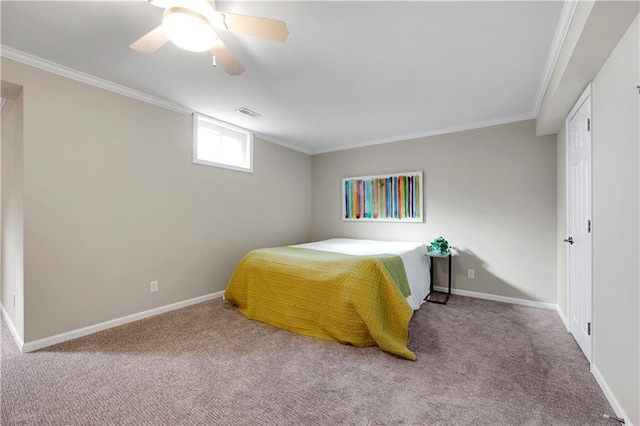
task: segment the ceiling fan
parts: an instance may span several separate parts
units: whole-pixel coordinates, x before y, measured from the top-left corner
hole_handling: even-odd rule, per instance
[[[281,42],[285,42],[289,33],[285,22],[266,18],[221,12],[216,10],[214,1],[200,0],[149,0],[150,4],[165,9],[161,25],[157,27],[130,45],[132,50],[143,53],[153,53],[170,40],[179,47],[189,51],[198,52],[208,51],[213,55],[213,66],[219,65],[230,75],[239,75],[246,70],[216,34],[216,30],[223,30]]]

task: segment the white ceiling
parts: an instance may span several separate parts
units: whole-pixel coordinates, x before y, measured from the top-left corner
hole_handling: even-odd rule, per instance
[[[267,139],[293,145],[307,152],[320,152],[492,124],[533,118],[545,81],[545,67],[563,5],[561,1],[418,1],[244,2],[218,1],[218,10],[283,20],[287,23],[290,34],[285,44],[220,31],[220,36],[248,71],[233,77],[212,66],[209,53],[188,53],[169,43],[151,56],[131,51],[127,46],[160,23],[162,10],[143,1],[121,2],[1,2],[1,39],[2,45],[133,89],[255,131]],[[234,111],[243,106],[262,114],[261,118],[247,118]]]

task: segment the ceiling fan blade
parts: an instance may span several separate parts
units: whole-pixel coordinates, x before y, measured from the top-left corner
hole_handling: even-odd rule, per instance
[[[212,1],[202,0],[148,0],[151,5],[164,9],[168,9],[176,7],[182,7],[205,16],[208,19],[215,19],[215,6]]]
[[[285,22],[266,18],[228,13],[218,12],[224,14],[224,22],[226,29],[233,32],[267,39],[279,42],[285,42],[289,33]]]
[[[164,31],[161,25],[154,29],[130,45],[130,48],[137,52],[144,53],[154,53],[161,47],[169,40]]]
[[[165,9],[181,5],[179,0],[148,0],[149,3],[154,6]]]
[[[218,40],[215,45],[210,51],[215,59],[215,65],[219,65],[224,69],[227,74],[232,75],[239,75],[243,73],[245,69],[222,41]]]

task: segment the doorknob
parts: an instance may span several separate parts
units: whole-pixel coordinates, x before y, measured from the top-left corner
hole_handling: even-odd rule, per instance
[[[572,245],[574,242],[572,237],[568,237],[568,238],[563,240],[563,241],[568,243]]]

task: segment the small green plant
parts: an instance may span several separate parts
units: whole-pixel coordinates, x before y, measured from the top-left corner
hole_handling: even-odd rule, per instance
[[[430,244],[430,245],[433,251],[435,251],[441,253],[445,253],[449,252],[450,249],[448,241],[446,240],[441,236],[437,238]]]

